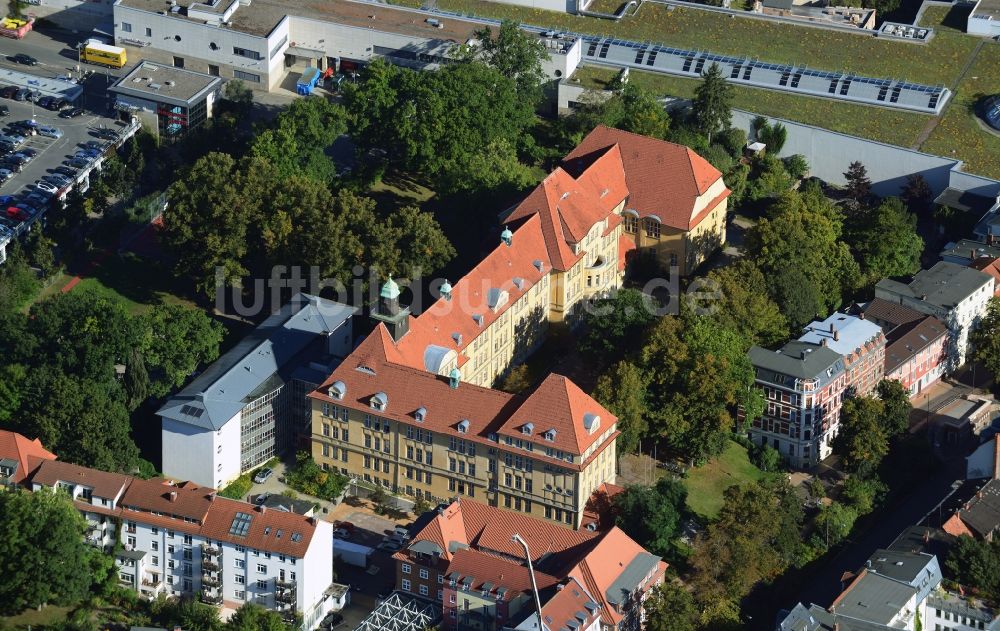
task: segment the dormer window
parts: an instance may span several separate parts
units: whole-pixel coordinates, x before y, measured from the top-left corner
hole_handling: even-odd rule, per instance
[[[533,424],[529,422],[529,423],[524,424],[522,427],[522,433],[525,435],[531,436],[533,433]]]
[[[342,400],[346,393],[346,386],[343,382],[338,380],[331,384],[328,390],[328,396],[333,399],[338,400]]]
[[[381,411],[385,410],[388,402],[386,393],[382,392],[379,392],[372,396],[370,400],[370,404],[371,408]]]
[[[457,431],[464,434],[468,432],[470,425],[470,420],[464,419],[457,424]]]
[[[427,411],[425,407],[420,407],[415,411],[414,415],[416,422],[424,422],[426,415]]]
[[[600,426],[600,416],[590,413],[585,413],[583,419],[583,425],[588,434],[593,434]]]
[[[556,437],[556,429],[551,429],[546,431],[543,436],[546,441],[553,442]]]

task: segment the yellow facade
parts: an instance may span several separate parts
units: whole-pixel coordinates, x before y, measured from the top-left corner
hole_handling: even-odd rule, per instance
[[[459,437],[388,419],[354,409],[312,400],[313,459],[325,469],[332,470],[413,498],[424,498],[433,504],[457,496],[465,496],[575,528],[579,528],[587,500],[600,485],[615,480],[616,442],[610,439],[616,425],[600,429],[602,433],[586,453],[573,459],[575,465],[585,462],[596,451],[601,450],[581,471],[546,458],[538,445],[530,451],[516,439],[500,436],[494,441],[472,436]]]
[[[724,199],[692,229],[687,231],[665,225],[653,217],[639,218],[627,210],[623,215],[623,228],[625,233],[634,238],[639,251],[651,253],[662,267],[678,266],[680,275],[685,276],[692,274],[699,265],[725,242],[726,234],[726,216],[728,205],[728,199]],[[698,198],[692,210],[692,218],[703,212],[708,204],[718,198],[725,190],[724,182],[721,178]]]

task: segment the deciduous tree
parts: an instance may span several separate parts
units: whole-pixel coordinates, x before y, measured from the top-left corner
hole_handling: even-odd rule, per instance
[[[541,62],[549,60],[549,54],[540,39],[523,31],[518,23],[505,19],[495,31],[488,26],[476,31],[473,36],[479,43],[479,49],[467,51],[466,59],[479,59],[506,77],[514,81],[517,89],[526,99],[536,104],[541,100],[542,94],[541,87],[545,77]]]
[[[909,212],[899,199],[894,197],[883,200],[878,206],[858,218],[849,232],[849,243],[859,263],[864,284],[871,285],[886,277],[911,275],[920,269],[920,260],[925,245],[917,230],[917,217]]]
[[[788,338],[788,322],[778,306],[768,295],[768,284],[759,267],[748,259],[741,259],[733,264],[711,271],[707,277],[717,284],[719,300],[705,306],[710,310],[711,316],[728,328],[737,331],[753,344],[768,346],[778,343]]]
[[[910,414],[912,410],[912,405],[909,398],[909,393],[900,381],[892,379],[884,379],[878,383],[876,391],[883,404],[883,426],[889,438],[905,435],[909,429]]]
[[[620,432],[617,443],[618,454],[631,453],[635,451],[641,438],[648,432],[648,423],[646,418],[649,413],[646,401],[646,379],[639,367],[628,361],[620,361],[599,378],[593,394],[594,398],[615,415],[618,419],[617,427]]]
[[[40,608],[46,605],[73,605],[86,596],[91,584],[89,557],[91,553],[83,542],[84,520],[65,494],[44,490],[32,493],[20,490],[0,493],[0,521],[4,526],[0,531],[0,570],[5,578],[0,583],[0,613],[8,615],[19,613],[26,608]]]
[[[973,357],[1000,380],[1000,298],[991,298],[988,303],[986,313],[981,319],[976,329],[973,330],[970,336],[970,340],[973,350]]]
[[[684,485],[680,482],[668,477],[663,477],[653,486],[631,485],[612,499],[617,525],[638,543],[659,556],[670,556],[673,548],[673,541],[679,533],[680,523],[684,513],[687,491]]]
[[[638,348],[642,343],[645,330],[654,319],[655,300],[638,290],[629,288],[617,291],[614,296],[597,300],[587,306],[584,312],[585,333],[579,344],[580,351],[596,361],[615,353],[627,353]]]
[[[690,592],[680,585],[672,581],[667,580],[650,592],[643,606],[646,618],[645,631],[696,631],[699,627],[699,611]]]
[[[226,623],[224,628],[228,631],[290,631],[291,627],[285,623],[277,612],[268,610],[257,604],[248,602],[239,607]]]
[[[142,316],[144,364],[153,372],[154,378],[150,385],[150,392],[153,396],[162,397],[175,387],[181,386],[198,367],[209,364],[219,356],[219,347],[224,336],[224,330],[221,324],[209,318],[203,311],[178,305],[158,305]]]
[[[866,475],[874,471],[888,451],[889,446],[888,435],[884,426],[885,407],[882,401],[869,397],[851,397],[844,401],[840,415],[839,430],[833,442],[833,450],[842,457],[844,466],[850,471]]]

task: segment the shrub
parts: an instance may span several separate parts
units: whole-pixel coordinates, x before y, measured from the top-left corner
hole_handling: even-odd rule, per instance
[[[249,473],[247,473],[237,478],[218,493],[223,497],[239,500],[243,500],[252,487],[253,483]]]

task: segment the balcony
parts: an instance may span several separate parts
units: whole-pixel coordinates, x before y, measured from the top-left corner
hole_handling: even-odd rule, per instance
[[[278,591],[287,590],[295,590],[296,586],[296,581],[283,580],[279,579],[275,581],[275,585]]]
[[[220,548],[202,544],[201,549],[203,557],[217,557],[222,553]]]
[[[208,572],[216,572],[220,570],[219,564],[213,561],[203,560],[201,565],[203,573]]]
[[[296,603],[296,595],[293,589],[292,591],[280,591],[276,593],[275,597],[276,601],[284,603]]]
[[[203,585],[213,587],[218,587],[221,583],[221,577],[215,575],[207,574],[203,575],[201,580]]]
[[[143,578],[142,583],[142,587],[153,588],[158,588],[162,584],[162,580],[160,579],[159,575],[150,575],[149,577]]]
[[[221,605],[223,601],[221,594],[217,595],[210,595],[203,592],[200,598],[201,602],[211,605]]]

